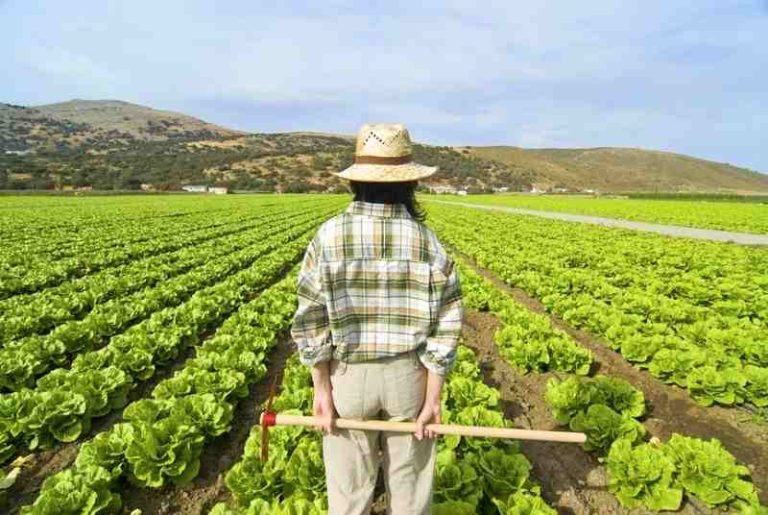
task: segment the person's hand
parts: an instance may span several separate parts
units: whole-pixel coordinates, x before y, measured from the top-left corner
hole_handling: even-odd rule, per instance
[[[425,428],[426,425],[431,424],[441,424],[441,406],[439,397],[435,403],[433,399],[429,402],[425,402],[416,420],[416,429],[415,436],[418,440],[422,440],[424,437],[429,438],[433,438],[437,435],[432,431]]]
[[[320,422],[316,424],[316,428],[326,434],[330,434],[333,430],[333,420],[336,415],[335,407],[333,402],[332,391],[328,368],[328,363],[314,366],[312,372],[314,386],[313,407],[313,416],[319,418]]]
[[[427,381],[424,404],[416,420],[417,429],[415,435],[418,440],[425,438],[433,438],[438,435],[432,431],[424,427],[429,424],[441,424],[441,394],[444,381],[444,377],[437,374],[430,370],[427,370]]]

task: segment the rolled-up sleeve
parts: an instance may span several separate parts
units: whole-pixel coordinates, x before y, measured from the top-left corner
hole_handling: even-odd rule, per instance
[[[427,368],[440,375],[446,375],[451,369],[455,361],[457,347],[462,325],[463,309],[459,279],[457,270],[452,261],[449,260],[445,268],[446,279],[443,285],[437,317],[426,343],[422,348],[419,354],[420,360]]]
[[[298,277],[298,307],[293,319],[291,330],[291,336],[297,345],[300,361],[304,364],[310,366],[330,360],[332,355],[331,337],[326,297],[323,291],[319,267],[320,251],[319,239],[315,237],[307,248]]]

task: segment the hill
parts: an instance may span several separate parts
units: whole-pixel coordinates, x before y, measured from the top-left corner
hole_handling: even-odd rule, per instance
[[[516,147],[499,146],[477,147],[458,147],[458,150],[467,150],[477,157],[502,163],[514,170],[529,171],[535,178],[534,182],[543,187],[566,188],[570,190],[591,189],[602,191],[633,191],[732,192],[743,193],[768,191],[768,175],[722,163],[718,163],[675,153],[629,148],[553,149],[527,149]]]
[[[73,100],[54,104],[29,107],[0,104],[0,189],[47,189],[81,187],[101,189],[177,189],[186,184],[222,185],[237,189],[296,192],[344,190],[346,185],[332,174],[353,163],[355,135],[314,132],[260,133],[247,134],[221,127],[190,116],[115,100]],[[502,188],[514,191],[561,188],[571,190],[627,191],[768,192],[768,176],[727,165],[670,153],[633,149],[525,149],[514,147],[451,147],[414,143],[414,160],[439,167],[439,172],[423,184],[427,187],[479,192]]]
[[[187,139],[236,135],[240,132],[218,126],[184,114],[154,109],[139,105],[117,100],[88,100],[74,99],[74,100],[46,105],[35,106],[35,110],[52,119],[87,125],[105,131],[116,131],[144,140],[160,140],[176,138],[183,138]]]

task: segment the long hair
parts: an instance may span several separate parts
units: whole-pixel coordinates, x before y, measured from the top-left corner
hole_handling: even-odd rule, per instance
[[[397,204],[403,204],[411,217],[420,222],[424,222],[426,218],[426,214],[417,201],[415,197],[415,193],[418,181],[399,182],[385,183],[350,181],[350,186],[354,195],[353,201],[361,201],[374,203]]]

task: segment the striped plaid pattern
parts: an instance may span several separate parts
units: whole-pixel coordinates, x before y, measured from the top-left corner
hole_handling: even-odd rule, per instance
[[[332,359],[348,362],[368,361],[416,350],[423,365],[440,374],[446,374],[453,364],[463,313],[459,281],[453,262],[443,249],[433,232],[410,216],[403,205],[378,204],[355,201],[341,214],[325,222],[311,242],[304,257],[298,281],[298,308],[294,316],[291,334],[297,344],[301,362],[311,365]]]

